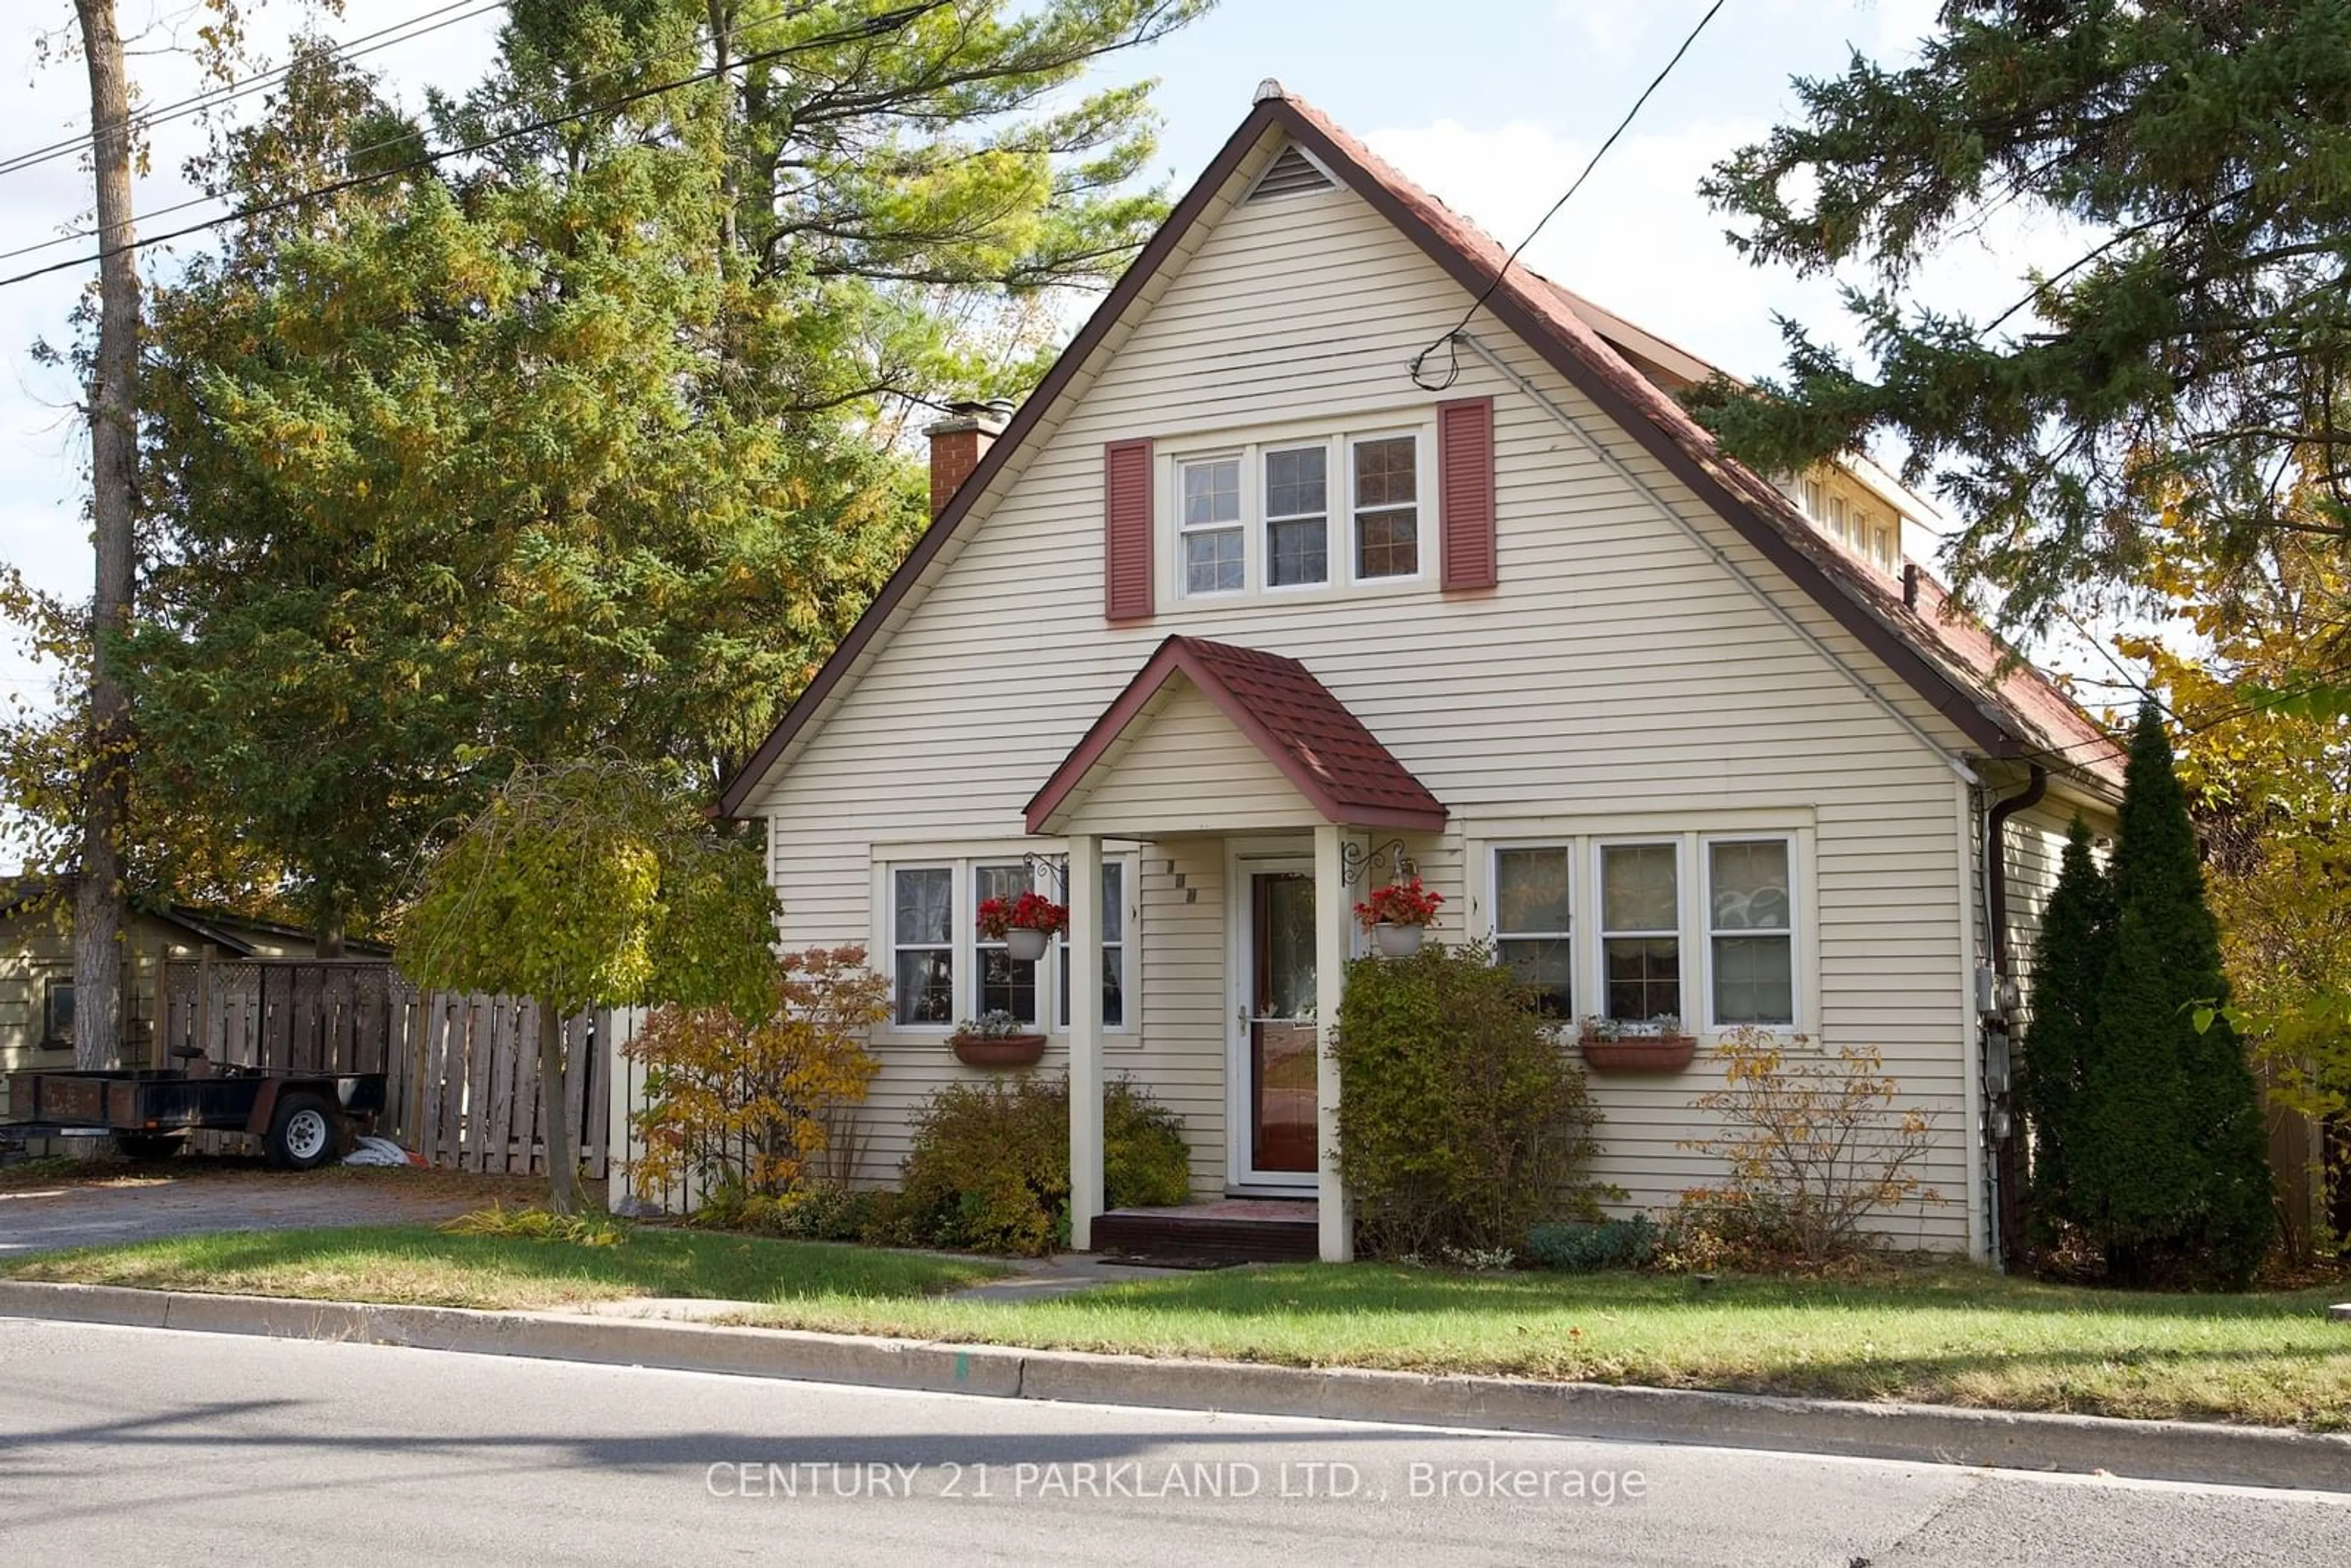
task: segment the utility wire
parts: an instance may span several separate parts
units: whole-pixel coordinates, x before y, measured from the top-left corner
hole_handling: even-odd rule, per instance
[[[710,80],[724,73],[715,66],[582,109],[543,118],[508,131],[416,157],[388,168],[350,176],[266,202],[252,204],[209,220],[157,234],[141,235],[125,245],[0,277],[0,287],[7,287],[51,274],[99,263],[123,249],[141,249],[250,218],[266,215],[351,189],[426,168],[449,159],[468,156],[571,122],[609,114],[628,105]],[[919,0],[914,4],[876,15],[840,31],[730,59],[725,69],[728,71],[893,31],[917,17],[947,4],[949,0]]]
[[[1410,362],[1409,372],[1414,383],[1425,391],[1439,392],[1452,387],[1459,373],[1457,339],[1497,291],[1519,256],[1584,183],[1726,3],[1714,0],[1656,77],[1651,80],[1563,193],[1505,259],[1501,267],[1455,327],[1423,349]],[[1440,348],[1447,350],[1447,364],[1439,379],[1430,380],[1424,374],[1426,360]]]
[[[421,37],[504,7],[506,0],[456,0],[437,8],[349,40],[331,52],[336,58],[349,60]],[[291,72],[290,65],[275,68],[220,85],[151,110],[132,113],[132,122],[141,130],[201,113],[282,83]],[[87,132],[0,160],[0,176],[82,153],[89,142]],[[471,5],[462,16],[446,15]]]
[[[621,74],[624,69],[698,51],[702,44],[698,39],[586,74],[577,79],[581,84],[598,81]],[[82,229],[0,252],[1,262],[99,236],[96,228]],[[229,200],[220,193],[206,193],[137,214],[133,220],[134,229],[155,219]],[[774,12],[760,17],[739,20],[730,31],[729,37],[746,28],[768,25],[811,10],[810,0],[795,0]],[[405,143],[409,139],[404,135],[384,139],[344,152],[344,162],[349,162]],[[525,94],[502,101],[483,112],[493,115],[507,112],[521,106],[530,95]],[[221,223],[234,221],[239,214],[231,212],[214,221]],[[507,0],[497,0],[486,9],[496,9]],[[729,70],[747,62],[731,60]],[[20,279],[0,280],[0,286]],[[815,46],[835,40],[819,39]],[[387,175],[400,171],[382,171]]]

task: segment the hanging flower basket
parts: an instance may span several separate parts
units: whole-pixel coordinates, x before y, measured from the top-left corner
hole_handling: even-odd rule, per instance
[[[987,940],[1006,942],[1008,958],[1016,962],[1036,962],[1043,957],[1051,937],[1067,927],[1068,908],[1031,890],[1010,901],[1000,898],[985,899],[977,909],[977,923],[981,936]]]
[[[1434,923],[1444,896],[1426,890],[1417,874],[1404,882],[1392,883],[1373,892],[1367,899],[1353,907],[1361,926],[1371,934],[1376,951],[1384,957],[1400,958],[1413,956],[1422,946],[1426,926]]]
[[[1040,1060],[1047,1041],[1044,1033],[1027,1031],[1010,1013],[998,1011],[960,1024],[947,1040],[957,1060],[967,1065],[992,1068],[1032,1066]]]

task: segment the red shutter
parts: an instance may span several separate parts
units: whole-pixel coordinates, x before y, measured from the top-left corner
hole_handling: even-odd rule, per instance
[[[1148,439],[1109,443],[1105,448],[1105,617],[1113,621],[1148,619],[1154,612],[1154,475],[1153,444]]]
[[[1492,399],[1485,397],[1443,402],[1437,406],[1441,587],[1447,591],[1492,588],[1497,581],[1495,525]]]

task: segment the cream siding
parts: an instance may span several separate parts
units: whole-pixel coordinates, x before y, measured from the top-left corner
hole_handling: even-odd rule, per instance
[[[1311,828],[1318,817],[1276,765],[1188,680],[1178,675],[1092,769],[1067,818],[1066,831],[1154,839],[1198,832]]]
[[[1953,1196],[1964,1192],[1961,882],[1950,766],[1855,684],[1863,671],[1912,723],[1959,747],[1959,737],[1594,406],[1490,319],[1476,330],[1575,423],[1572,431],[1468,350],[1448,395],[1495,398],[1499,589],[1447,599],[1429,582],[1401,591],[1336,592],[1192,605],[1169,601],[1148,625],[1110,628],[1102,621],[1102,451],[1106,441],[1147,436],[1159,443],[1321,423],[1334,431],[1419,420],[1437,396],[1414,388],[1402,367],[1463,309],[1463,290],[1366,204],[1344,192],[1211,213],[1068,392],[751,804],[766,818],[789,943],[838,943],[873,930],[872,867],[890,841],[954,842],[1019,835],[1023,806],[1165,635],[1180,631],[1299,657],[1453,812],[1448,832],[1413,850],[1449,901],[1440,934],[1483,933],[1485,915],[1468,904],[1464,857],[1505,823],[1642,813],[1702,831],[1759,810],[1808,822],[1818,1041],[1875,1045],[1944,1131],[1927,1178]],[[1144,845],[1142,1039],[1110,1061],[1184,1098],[1204,1191],[1221,1179],[1223,1128],[1206,1081],[1223,1073],[1222,860],[1209,840]],[[1716,1172],[1676,1144],[1698,1124],[1687,1103],[1708,1080],[1698,1071],[1664,1082],[1596,1077],[1605,1152],[1599,1174],[1654,1207]],[[960,1070],[939,1043],[882,1036],[872,1176],[886,1177],[904,1145],[893,1120]],[[1835,655],[1811,648],[1660,510],[1660,502],[1723,552]],[[1245,765],[1207,730],[1153,727],[1199,747],[1156,758],[1170,772]],[[1965,1211],[1959,1202],[1925,1217],[1927,1240],[1959,1245]],[[1115,814],[1095,797],[1085,819],[1108,830]],[[1120,788],[1149,790],[1137,767],[1119,769]],[[1431,505],[1422,512],[1423,551],[1434,553]]]

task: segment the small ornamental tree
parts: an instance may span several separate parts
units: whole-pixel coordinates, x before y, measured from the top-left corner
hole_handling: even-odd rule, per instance
[[[848,947],[785,954],[773,963],[768,1014],[749,1021],[727,1005],[659,1008],[626,1048],[625,1055],[646,1067],[646,1106],[633,1116],[646,1149],[631,1172],[638,1195],[650,1198],[689,1180],[737,1200],[781,1198],[801,1182],[810,1162],[828,1146],[831,1109],[863,1100],[878,1065],[863,1043],[869,1030],[892,1017],[889,979],[865,967],[863,948]]]
[[[2116,912],[2113,954],[2100,990],[2076,1118],[2080,1137],[2064,1156],[2073,1204],[2088,1236],[2104,1252],[2109,1275],[2122,1282],[2243,1288],[2267,1251],[2274,1227],[2262,1117],[2254,1083],[2236,1031],[2214,1009],[2227,1000],[2217,926],[2206,904],[2194,834],[2163,725],[2151,703],[2140,712],[2131,747],[2112,873]]]
[[[2045,909],[2033,961],[2032,1019],[2017,1069],[2018,1100],[2032,1132],[2031,1205],[2034,1228],[2045,1241],[2059,1224],[2081,1224],[2071,1181],[2069,1152],[2083,1136],[2079,1126],[2085,1083],[2092,1075],[2091,1058],[2095,1043],[2098,1001],[2113,957],[2115,910],[2111,881],[2092,852],[2090,830],[2077,814],[2070,825],[2058,881]]]
[[[561,1020],[584,1009],[657,1002],[730,1006],[742,1018],[762,1021],[776,1004],[771,944],[777,906],[756,854],[744,844],[718,837],[650,770],[618,758],[601,758],[519,768],[480,813],[460,826],[431,862],[400,932],[399,960],[413,979],[433,988],[510,993],[536,1003],[540,1077],[550,1105],[563,1104],[567,1071]],[[550,1207],[560,1214],[578,1212],[577,1157],[569,1127],[555,1116],[546,1133]]]

